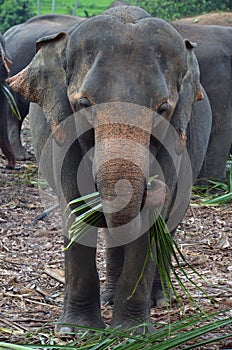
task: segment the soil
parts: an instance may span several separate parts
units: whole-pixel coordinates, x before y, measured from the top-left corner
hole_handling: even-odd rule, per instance
[[[178,20],[176,21],[179,22],[189,24],[193,24],[212,25],[231,26],[232,26],[232,12],[223,12],[219,13],[213,13],[205,14],[197,16],[186,18]]]
[[[63,241],[60,216],[58,211],[54,212],[46,218],[35,223],[32,222],[44,209],[36,182],[37,178],[37,168],[31,147],[27,121],[24,125],[23,136],[25,147],[32,153],[32,159],[24,162],[17,162],[17,170],[7,170],[5,167],[6,161],[0,157],[0,230],[1,234],[0,265],[1,286],[0,293],[0,341],[6,341],[14,343],[42,344],[48,344],[49,338],[53,331],[54,325],[62,310],[64,285],[62,245]],[[183,277],[183,281],[190,291],[196,302],[191,304],[177,285],[177,289],[182,299],[182,305],[173,304],[169,311],[165,307],[153,308],[151,312],[153,321],[162,324],[175,321],[197,312],[200,308],[209,313],[227,310],[226,314],[219,314],[217,318],[232,317],[232,206],[214,207],[199,206],[199,200],[193,199],[184,219],[177,231],[176,240],[186,258],[195,269],[204,277],[203,281],[189,269],[189,276],[215,300],[215,305],[201,293],[196,287]],[[200,16],[185,20],[191,23],[231,25],[232,21],[232,13],[220,13]],[[204,336],[205,340],[229,334],[231,337],[197,349],[232,349],[232,332],[231,328],[226,327]],[[97,261],[101,284],[105,282],[105,266],[103,242],[99,241]],[[102,313],[106,324],[110,325],[112,306],[102,306]]]

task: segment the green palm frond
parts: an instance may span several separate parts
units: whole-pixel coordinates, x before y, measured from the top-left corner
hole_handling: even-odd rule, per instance
[[[200,205],[207,206],[221,206],[226,205],[232,202],[232,155],[228,159],[226,167],[226,181],[215,180],[211,179],[205,179],[210,185],[198,186],[193,186],[193,197],[201,199]]]
[[[193,316],[186,317],[171,324],[158,325],[154,333],[137,336],[133,334],[134,328],[124,331],[117,329],[100,329],[78,326],[79,331],[77,339],[70,341],[65,345],[60,345],[55,342],[52,335],[49,336],[49,344],[46,346],[44,340],[41,341],[41,345],[30,345],[26,344],[18,345],[4,342],[0,342],[0,349],[22,350],[35,349],[47,349],[74,350],[78,349],[83,350],[108,350],[112,349],[117,350],[157,350],[180,349],[190,350],[191,349],[199,349],[203,346],[213,343],[215,344],[224,339],[229,339],[232,335],[230,331],[226,331],[225,327],[232,327],[232,317],[227,317],[226,312],[222,312],[206,316],[200,313]],[[203,337],[221,328],[224,329],[222,336],[213,336]],[[144,324],[139,326],[145,327],[148,325]]]
[[[18,118],[20,120],[22,119],[21,116],[20,112],[13,96],[9,88],[3,84],[0,83],[0,87],[8,102],[14,116]]]
[[[186,259],[171,234],[161,214],[156,210],[150,212],[150,225],[149,234],[150,248],[147,254],[139,277],[129,298],[133,296],[142,277],[149,257],[151,257],[159,272],[165,298],[166,300],[174,291],[175,298],[180,302],[180,298],[171,278],[169,271],[169,267],[181,289],[185,294],[189,300],[193,301],[188,289],[182,279],[181,275],[199,290],[200,292],[208,297],[205,291],[190,278],[186,268],[190,269],[194,274],[202,279],[203,278]],[[72,209],[68,219],[70,219],[72,215],[75,215],[75,219],[70,228],[69,233],[70,243],[63,249],[66,250],[85,235],[89,229],[89,225],[93,226],[99,223],[103,218],[102,206],[99,193],[95,192],[86,196],[75,199],[69,203],[69,207],[74,205],[78,205]],[[156,257],[153,253],[152,247],[155,247]]]

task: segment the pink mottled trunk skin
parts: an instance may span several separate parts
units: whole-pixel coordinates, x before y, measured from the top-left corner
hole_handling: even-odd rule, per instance
[[[139,217],[138,216],[141,206],[148,177],[149,163],[149,152],[150,136],[152,125],[152,114],[150,110],[139,111],[141,114],[135,116],[132,126],[130,118],[126,117],[130,106],[133,114],[133,107],[128,105],[122,106],[118,105],[113,111],[111,106],[102,107],[99,113],[97,112],[95,127],[95,169],[96,183],[103,202],[103,210],[105,214],[107,224],[110,229],[124,225],[136,217],[138,218],[135,222],[139,225]],[[143,127],[138,127],[138,125],[143,125]]]

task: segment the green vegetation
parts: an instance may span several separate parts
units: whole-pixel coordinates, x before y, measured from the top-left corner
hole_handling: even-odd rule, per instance
[[[21,117],[20,112],[12,94],[8,86],[5,85],[0,83],[0,89],[3,93],[5,96],[8,102],[14,116],[20,120],[21,120]]]
[[[226,181],[224,182],[214,179],[216,180],[208,180],[209,185],[201,186],[193,186],[193,197],[201,199],[200,200],[200,205],[207,206],[220,206],[226,205],[230,203],[232,203],[232,155],[228,158],[226,170]]]
[[[184,1],[164,0],[140,0],[138,3],[140,7],[144,8],[147,11],[154,16],[162,18],[166,20],[173,20],[177,18],[195,16],[203,13],[207,13],[215,11],[225,11],[232,10],[232,2],[229,0],[224,0],[220,1],[216,0],[209,1],[201,0],[188,0]]]
[[[33,9],[33,0],[0,0],[0,31],[3,33],[12,26],[23,22],[35,15],[36,13]]]
[[[33,0],[0,0],[0,30],[3,32],[13,25],[23,22],[34,15],[42,14],[52,14],[50,13],[71,15],[75,14],[82,17],[98,15],[108,8],[109,8],[113,1],[111,0],[100,0],[96,1],[90,0],[40,0],[41,1]],[[209,1],[201,0],[188,0],[184,1],[166,0],[124,0],[124,2],[133,5],[137,5],[143,8],[154,16],[162,18],[166,20],[172,20],[177,18],[197,15],[214,11],[223,11],[232,10],[232,5],[231,0],[222,0],[224,1],[214,0]],[[77,5],[77,8],[74,14],[75,5]],[[40,10],[38,10],[38,2],[39,6]],[[52,9],[54,6],[54,12]]]
[[[57,344],[57,338],[50,334],[41,334],[39,337],[41,345],[26,345],[28,342],[24,334],[24,340],[22,345],[18,345],[4,342],[0,342],[0,349],[22,350],[35,349],[49,349],[53,350],[57,349],[66,350],[70,349],[91,350],[108,350],[112,349],[117,350],[158,350],[179,349],[181,345],[185,345],[184,349],[200,349],[202,346],[213,343],[217,344],[217,342],[230,337],[231,333],[225,329],[232,325],[232,318],[226,316],[225,311],[214,315],[207,316],[201,313],[188,317],[182,319],[171,324],[160,325],[156,324],[156,331],[150,334],[146,334],[138,336],[132,334],[133,328],[127,332],[116,329],[96,329],[78,326],[79,330],[81,327],[83,331],[79,331],[77,339],[73,339],[64,345]],[[219,337],[209,336],[210,333],[224,327],[224,331],[224,335]],[[61,344],[64,344],[64,341],[60,340]],[[28,338],[31,338],[29,333]],[[203,336],[208,335],[207,338]]]
[[[207,297],[207,294],[191,279],[185,268],[189,268],[194,274],[203,279],[193,267],[188,263],[171,234],[161,214],[156,210],[150,210],[149,217],[150,226],[149,233],[149,247],[140,276],[133,290],[132,295],[133,295],[142,277],[149,258],[151,258],[155,265],[158,269],[166,301],[171,297],[173,291],[175,298],[181,305],[181,300],[170,276],[169,270],[168,265],[175,279],[178,283],[181,289],[190,301],[194,302],[194,301],[190,293],[182,281],[180,275],[184,276],[191,283],[203,294]],[[72,215],[76,215],[74,221],[69,231],[70,244],[63,249],[66,250],[85,235],[88,231],[90,227],[99,224],[103,219],[102,205],[98,191],[94,193],[75,199],[69,203],[69,207],[75,205],[76,207],[72,209],[68,219],[70,219]],[[154,248],[156,252],[156,257],[153,252]],[[177,265],[174,267],[173,261]],[[153,177],[149,178],[151,182]],[[209,298],[212,303],[214,301]]]
[[[82,0],[78,1],[78,7],[76,11],[76,16],[86,17],[87,13],[90,16],[97,15],[101,13],[109,7],[112,2],[111,0],[102,0],[95,2],[92,0]],[[58,14],[62,14],[73,15],[74,8],[75,6],[76,0],[56,0],[55,3],[54,13]],[[40,3],[40,14],[43,14],[52,13],[52,1],[50,0],[41,0]],[[34,10],[38,15],[38,8],[37,3],[38,2],[34,1]]]
[[[215,0],[208,1],[202,0],[188,0],[184,1],[166,0],[129,0],[123,2],[133,5],[137,5],[143,8],[153,15],[168,20],[172,20],[177,18],[197,15],[214,11],[223,11],[232,10],[232,5],[231,0],[221,0],[223,1]],[[113,0],[101,0],[97,1],[89,0],[79,0],[76,15],[85,17],[87,14],[91,16],[100,14],[110,6]],[[55,9],[54,13],[60,13],[72,15],[77,0],[55,0]],[[52,13],[52,0],[40,0],[40,14]],[[38,13],[37,1],[34,0],[34,11]]]

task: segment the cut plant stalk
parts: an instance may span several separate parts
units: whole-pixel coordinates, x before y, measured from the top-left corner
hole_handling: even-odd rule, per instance
[[[155,223],[151,226],[150,231],[151,242],[153,241],[155,245],[156,251],[156,257],[154,257],[151,250],[151,256],[154,262],[158,269],[162,286],[163,287],[164,297],[168,298],[171,294],[173,292],[178,302],[180,302],[180,298],[172,281],[169,271],[168,267],[169,265],[170,269],[179,285],[185,294],[191,302],[195,302],[179,276],[177,269],[183,274],[185,278],[208,298],[212,302],[214,302],[202,288],[193,281],[189,276],[185,269],[187,267],[197,276],[202,280],[204,280],[203,278],[186,259],[171,234],[162,216],[156,210],[152,222]],[[175,268],[172,261],[173,259],[177,265]],[[166,292],[165,283],[168,289],[168,293]],[[184,264],[184,267],[180,262],[180,258]]]

